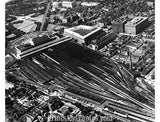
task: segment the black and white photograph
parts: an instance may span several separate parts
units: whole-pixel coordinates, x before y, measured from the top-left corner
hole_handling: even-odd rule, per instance
[[[7,0],[5,3],[5,20],[4,24],[5,28],[3,32],[5,34],[4,43],[5,61],[4,80],[0,81],[5,83],[4,90],[5,94],[4,96],[5,108],[4,112],[5,122],[155,122],[155,89],[157,80],[155,80],[155,39],[155,14],[155,0]]]

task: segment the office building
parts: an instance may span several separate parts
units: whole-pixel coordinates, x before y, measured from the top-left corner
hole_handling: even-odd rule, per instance
[[[146,17],[135,17],[134,19],[130,21],[125,24],[125,33],[133,35],[136,35],[142,31],[148,24],[148,18]]]

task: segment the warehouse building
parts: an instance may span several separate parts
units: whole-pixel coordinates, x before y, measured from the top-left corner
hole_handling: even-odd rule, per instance
[[[148,18],[146,17],[135,17],[134,19],[130,21],[125,24],[125,33],[133,35],[136,35],[142,31],[148,24]]]

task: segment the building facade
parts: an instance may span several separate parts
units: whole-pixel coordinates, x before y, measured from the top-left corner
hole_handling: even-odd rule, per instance
[[[148,24],[148,18],[146,17],[135,17],[134,19],[130,21],[125,24],[125,33],[133,35],[136,35],[142,31]]]
[[[117,20],[119,21],[114,21],[112,24],[114,29],[120,33],[124,33],[125,31],[125,25],[127,22],[127,20]]]

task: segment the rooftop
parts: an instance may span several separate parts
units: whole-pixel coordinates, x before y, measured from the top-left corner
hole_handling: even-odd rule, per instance
[[[33,46],[37,46],[45,43],[51,40],[50,39],[47,35],[43,35],[38,37],[32,38],[30,38],[25,41],[23,45],[18,46],[18,47],[21,51],[25,51],[25,50],[35,47]]]
[[[75,30],[72,30],[72,31],[77,33],[81,35],[82,36],[84,36],[90,33],[95,30],[97,29],[95,28],[75,28]]]
[[[139,24],[145,20],[149,18],[146,17],[136,17],[130,21],[125,24],[130,25],[134,25],[134,26]]]
[[[114,23],[123,23],[127,22],[127,19],[123,18],[121,18],[115,21],[112,22]]]
[[[84,2],[80,4],[83,6],[97,6],[99,4],[96,2]]]
[[[67,29],[65,29],[65,32],[69,33],[81,38],[86,38],[88,36],[101,29],[102,28],[99,28],[91,26],[80,25],[78,26]]]

